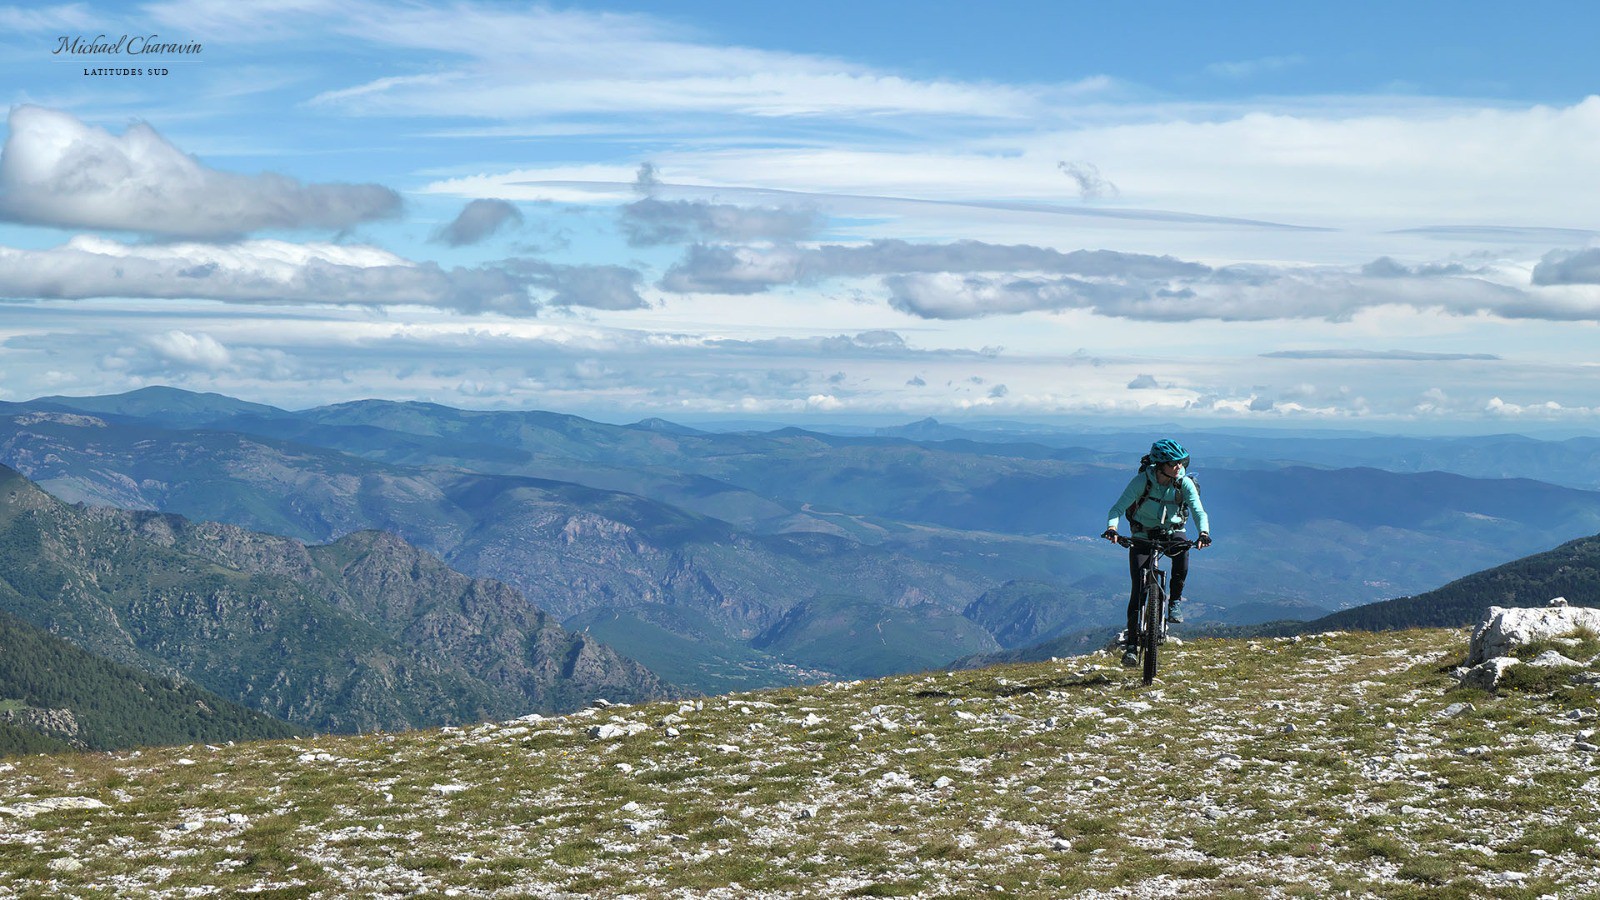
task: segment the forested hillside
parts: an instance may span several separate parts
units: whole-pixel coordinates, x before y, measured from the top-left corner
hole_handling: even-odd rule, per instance
[[[155,676],[94,656],[13,616],[0,611],[0,745],[0,755],[70,749],[111,750],[138,746],[285,737],[295,733],[291,725],[227,700],[194,684]]]

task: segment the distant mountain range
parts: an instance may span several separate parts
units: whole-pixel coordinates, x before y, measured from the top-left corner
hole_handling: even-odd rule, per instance
[[[830,435],[789,428],[763,433],[711,433],[655,419],[622,427],[549,412],[493,412],[374,400],[292,412],[221,397],[154,388],[115,397],[50,399],[0,406],[0,458],[64,500],[174,513],[320,544],[369,530],[392,533],[468,575],[504,582],[566,627],[590,634],[688,690],[715,692],[829,676],[865,677],[1118,628],[1127,588],[1125,555],[1095,538],[1150,435],[1038,432],[957,433],[929,421],[892,434]],[[1285,618],[1312,619],[1343,608],[1424,591],[1477,570],[1600,531],[1600,493],[1570,486],[1595,445],[1582,441],[1280,438],[1200,433],[1179,435],[1194,453],[1218,544],[1196,556],[1189,608],[1197,623],[1246,624]],[[1451,460],[1487,477],[1414,470],[1429,459]],[[1549,480],[1498,476],[1528,473],[1527,458],[1547,461]]]
[[[1415,437],[1322,430],[1246,429],[1196,431],[1170,426],[1172,431],[1183,431],[1186,442],[1207,449],[1207,465],[1235,468],[1269,468],[1292,465],[1332,468],[1371,467],[1399,473],[1442,471],[1475,478],[1528,478],[1571,487],[1600,490],[1600,437],[1580,437],[1546,441],[1514,433],[1457,437]],[[966,442],[1039,446],[1076,451],[1083,459],[1114,461],[1124,457],[1128,448],[1150,440],[1149,430],[1074,429],[1019,423],[986,423],[983,427],[945,424],[931,418],[901,426],[870,430],[875,436],[907,438],[921,442]]]
[[[0,467],[0,611],[110,662],[204,690],[308,730],[343,731],[408,728],[577,708],[598,697],[622,701],[668,696],[669,690],[652,673],[585,635],[567,632],[506,584],[464,576],[390,533],[352,532],[330,545],[313,546],[224,524],[196,523],[168,514],[66,506],[8,468]],[[39,689],[0,681],[0,699],[35,707]]]

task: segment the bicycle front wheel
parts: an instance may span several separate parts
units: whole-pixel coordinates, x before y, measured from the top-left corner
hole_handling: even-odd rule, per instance
[[[1143,684],[1148,685],[1152,684],[1157,673],[1159,650],[1162,640],[1165,622],[1165,612],[1167,597],[1165,579],[1158,576],[1152,582],[1151,589],[1146,596],[1145,627],[1142,637],[1143,645]]]

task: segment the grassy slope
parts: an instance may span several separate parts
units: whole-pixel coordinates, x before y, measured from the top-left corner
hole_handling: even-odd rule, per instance
[[[1592,688],[1500,697],[1458,689],[1444,671],[1465,653],[1462,631],[1411,631],[1252,641],[1202,641],[1175,648],[1163,681],[1147,689],[1103,655],[1032,665],[794,688],[706,699],[701,707],[657,704],[456,730],[16,760],[0,766],[0,798],[63,797],[106,804],[21,817],[0,810],[0,894],[41,892],[173,897],[187,887],[298,896],[461,891],[474,896],[978,896],[1279,896],[1488,897],[1591,896],[1600,890],[1600,797],[1592,744],[1596,701]],[[619,738],[590,737],[590,726],[634,723],[639,733]]]

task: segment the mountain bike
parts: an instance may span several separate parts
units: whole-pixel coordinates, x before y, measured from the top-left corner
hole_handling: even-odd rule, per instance
[[[1143,683],[1148,686],[1153,683],[1157,670],[1160,646],[1166,641],[1169,600],[1166,571],[1158,566],[1162,557],[1174,555],[1195,546],[1195,542],[1184,538],[1157,539],[1133,538],[1119,536],[1115,542],[1126,549],[1137,545],[1152,548],[1141,570],[1144,601],[1139,610],[1137,634],[1130,636],[1142,663]]]

